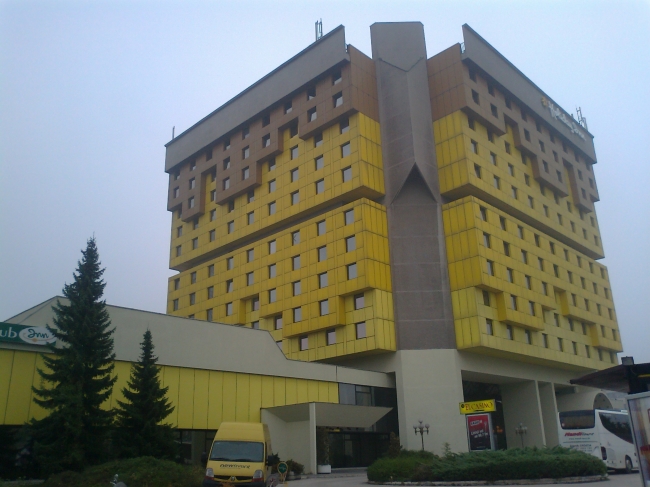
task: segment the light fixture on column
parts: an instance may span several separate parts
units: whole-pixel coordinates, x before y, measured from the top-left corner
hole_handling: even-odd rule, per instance
[[[524,446],[524,439],[523,441],[524,435],[528,434],[527,433],[527,429],[528,429],[524,424],[520,422],[518,426],[515,429],[515,433],[520,436],[521,440],[521,445],[523,449]]]
[[[429,430],[430,426],[428,423],[423,425],[423,421],[418,419],[419,425],[413,425],[414,431],[417,436],[418,432],[421,436],[422,446],[422,450],[424,450],[424,446],[423,439],[424,431],[426,431],[427,435],[429,434]]]

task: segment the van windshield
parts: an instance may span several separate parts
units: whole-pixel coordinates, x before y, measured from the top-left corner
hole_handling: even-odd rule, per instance
[[[559,415],[561,428],[564,430],[581,429],[591,429],[595,427],[595,414],[594,410],[578,410],[574,411],[560,412]]]
[[[236,462],[253,462],[260,463],[264,461],[264,444],[257,442],[229,441],[214,441],[210,456],[210,460],[222,460]]]

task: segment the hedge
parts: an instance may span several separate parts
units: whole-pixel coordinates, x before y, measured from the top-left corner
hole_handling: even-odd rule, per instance
[[[400,481],[474,481],[481,480],[488,481],[570,477],[579,476],[606,475],[606,465],[598,458],[581,452],[560,447],[550,448],[531,448],[451,454],[441,457],[425,452],[417,452],[403,451],[398,458],[382,458],[374,462],[368,469],[368,480],[377,482]]]
[[[152,457],[141,457],[132,459],[115,461],[88,468],[81,473],[68,471],[53,475],[41,486],[46,487],[105,487],[110,486],[115,474],[119,474],[119,481],[126,483],[130,487],[201,487],[204,476],[204,469],[195,466],[191,467],[164,460],[159,460]]]

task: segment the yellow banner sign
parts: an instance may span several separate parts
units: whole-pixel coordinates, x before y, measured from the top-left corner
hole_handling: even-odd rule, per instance
[[[489,400],[487,400],[468,402],[464,402],[460,403],[460,414],[469,414],[483,412],[492,412],[496,411],[496,402],[493,398]]]

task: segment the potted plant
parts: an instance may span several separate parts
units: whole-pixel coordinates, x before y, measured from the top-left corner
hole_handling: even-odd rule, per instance
[[[304,471],[304,466],[301,464],[291,459],[286,461],[289,469],[289,474],[286,480],[296,480],[300,479],[302,474]]]
[[[323,427],[319,427],[316,432],[317,462],[317,474],[327,474],[331,473],[331,467],[329,457],[329,438],[327,429]]]

